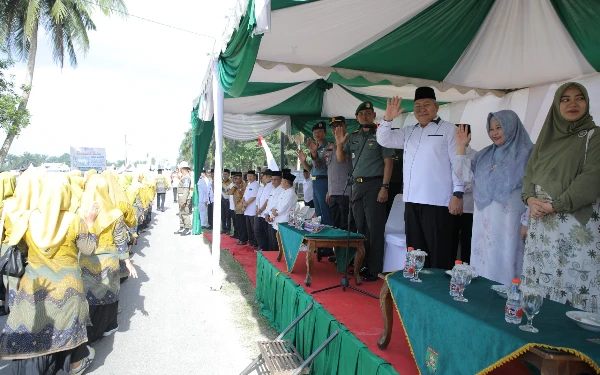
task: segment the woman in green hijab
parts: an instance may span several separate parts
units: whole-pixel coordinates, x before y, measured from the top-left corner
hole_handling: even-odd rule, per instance
[[[526,241],[523,271],[526,283],[534,283],[548,288],[548,298],[587,311],[598,311],[598,301],[600,294],[600,251],[597,247],[600,241],[600,134],[589,112],[589,98],[586,88],[580,84],[570,82],[559,87],[527,166],[524,180],[522,198],[530,208],[529,233]]]

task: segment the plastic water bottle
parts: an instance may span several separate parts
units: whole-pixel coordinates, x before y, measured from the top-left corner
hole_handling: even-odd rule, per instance
[[[413,278],[414,274],[414,270],[411,271],[412,266],[411,263],[410,252],[414,250],[414,248],[412,247],[408,247],[406,254],[405,262],[403,272],[403,276],[406,278]]]
[[[456,266],[464,263],[460,260],[455,260],[455,265],[452,270],[451,274],[450,289],[449,293],[451,297],[457,297],[459,294],[457,290],[456,279],[455,274],[456,276]]]
[[[509,289],[507,293],[508,298],[506,303],[505,312],[505,318],[506,322],[516,324],[520,324],[522,320],[522,295],[520,289],[521,279],[513,279],[512,284]]]

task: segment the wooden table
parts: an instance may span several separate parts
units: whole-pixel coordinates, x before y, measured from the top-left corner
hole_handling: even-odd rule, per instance
[[[574,375],[584,373],[594,374],[595,370],[578,357],[569,353],[541,348],[532,348],[518,359],[530,363],[540,370],[542,375]],[[377,343],[378,347],[382,350],[386,349],[391,340],[393,323],[394,305],[391,292],[383,274],[378,274],[379,278],[383,279],[384,281],[380,294],[380,303],[384,324],[384,330]]]
[[[317,238],[312,238],[304,238],[303,243],[307,246],[306,257],[307,273],[304,283],[309,287],[312,283],[312,270],[315,256],[318,248],[323,248],[346,247],[347,242],[346,238],[337,239]],[[354,263],[354,277],[356,285],[361,285],[362,282],[359,273],[364,260],[365,252],[364,244],[365,238],[360,239],[350,239],[350,248],[356,248],[357,250]],[[277,257],[277,261],[280,262],[283,256],[283,248],[279,232],[277,232],[277,237],[279,248],[279,253]]]

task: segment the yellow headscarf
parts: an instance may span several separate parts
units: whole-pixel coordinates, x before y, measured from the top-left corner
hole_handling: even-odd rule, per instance
[[[15,190],[13,198],[7,201],[4,208],[6,214],[13,226],[12,231],[8,240],[8,244],[13,245],[17,245],[29,227],[29,220],[31,213],[37,206],[42,188],[41,181],[44,175],[39,172],[30,168],[21,175]]]
[[[113,206],[118,207],[119,203],[121,202],[125,203],[129,203],[128,199],[123,188],[119,184],[114,174],[108,171],[103,171],[102,175],[108,184],[109,195]]]
[[[88,181],[91,176],[99,174],[97,172],[97,170],[93,169],[89,169],[91,170],[86,171],[84,175],[84,182],[86,185]]]
[[[0,175],[0,198],[2,202],[0,204],[2,208],[4,200],[13,196],[15,190],[16,184],[16,176],[9,172],[2,172]]]
[[[132,176],[128,176],[128,179],[130,179],[130,183],[128,187],[127,188],[126,192],[128,199],[131,204],[134,204],[135,202],[136,197],[139,195],[141,201],[142,197],[142,190],[141,192],[142,187],[141,183],[139,181],[139,174],[135,174]]]
[[[99,175],[92,175],[86,183],[86,189],[82,198],[81,206],[85,211],[90,207],[94,201],[98,202],[100,207],[97,219],[94,224],[95,233],[99,235],[104,230],[110,226],[114,222],[118,219],[123,216],[123,213],[112,204],[109,193],[109,186],[105,178]]]
[[[83,195],[83,178],[80,176],[70,176],[69,180],[72,194],[71,200],[71,204],[69,210],[70,212],[75,213],[79,208],[81,203],[81,199]]]
[[[70,170],[72,171],[68,172],[68,176],[71,177],[82,177],[81,171],[79,170]]]
[[[48,253],[53,249],[57,250],[63,242],[70,225],[75,218],[73,213],[68,212],[71,201],[71,191],[69,183],[65,176],[55,175],[48,175],[40,180],[42,189],[36,207],[31,213],[29,219],[29,227],[34,244],[47,255],[51,255],[55,252]]]

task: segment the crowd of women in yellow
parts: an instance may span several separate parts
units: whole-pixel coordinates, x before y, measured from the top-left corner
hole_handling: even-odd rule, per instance
[[[2,245],[2,255],[18,250],[25,256],[25,273],[20,277],[3,277],[0,299],[4,299],[4,312],[9,314],[6,324],[0,335],[0,359],[12,361],[12,369],[14,374],[83,374],[94,359],[94,351],[89,344],[118,331],[117,319],[120,283],[129,276],[137,278],[137,273],[130,259],[130,251],[140,231],[148,225],[155,193],[153,184],[144,173],[127,173],[120,175],[108,170],[99,175],[95,170],[88,170],[83,177],[80,171],[73,171],[67,174],[47,173],[42,170],[29,169],[17,179],[11,173],[0,173],[0,226]]]

